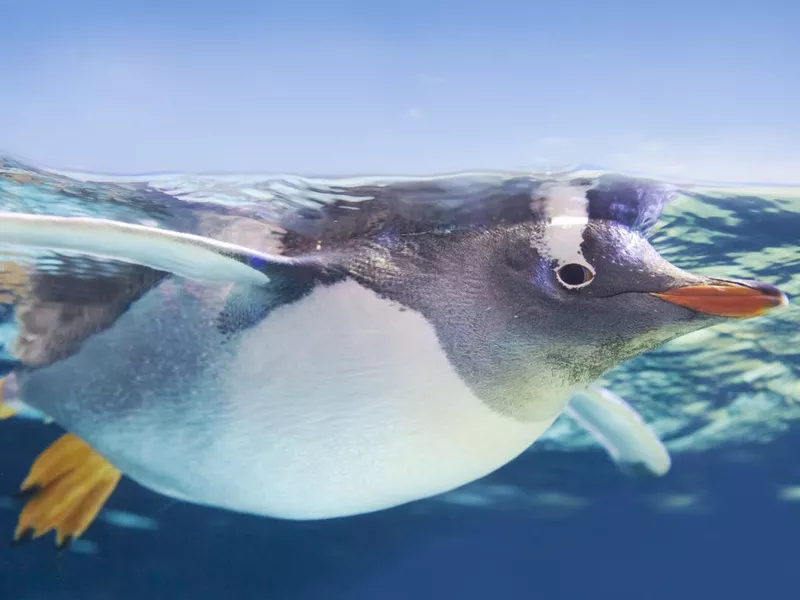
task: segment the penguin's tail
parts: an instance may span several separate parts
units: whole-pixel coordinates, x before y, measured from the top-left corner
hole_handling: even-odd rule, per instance
[[[17,401],[13,398],[14,394],[13,389],[13,380],[9,377],[2,377],[0,380],[0,420],[7,419],[17,415],[19,411],[19,407],[15,405]],[[12,388],[11,392],[9,394],[9,388]]]
[[[46,424],[52,423],[52,419],[43,413],[27,405],[21,400],[15,374],[13,372],[14,364],[9,364],[7,368],[3,369],[4,362],[0,361],[0,381],[0,420],[8,419],[14,417],[30,419],[44,422]]]

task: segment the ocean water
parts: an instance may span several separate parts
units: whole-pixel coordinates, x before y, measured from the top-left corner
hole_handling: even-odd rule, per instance
[[[794,305],[753,321],[728,323],[675,340],[608,373],[601,382],[635,407],[664,441],[674,461],[666,477],[650,477],[622,471],[592,438],[565,418],[519,458],[484,479],[441,496],[369,515],[315,522],[292,522],[245,516],[173,501],[123,479],[97,523],[71,549],[56,553],[50,537],[12,548],[10,542],[20,505],[12,496],[35,456],[61,433],[56,426],[19,418],[0,423],[0,535],[6,535],[10,544],[0,551],[0,600],[231,598],[332,600],[536,598],[563,599],[606,597],[638,599],[791,597],[797,582],[797,532],[800,524],[800,308]],[[697,273],[759,279],[778,286],[792,297],[800,294],[800,187],[720,184],[696,187],[667,207],[651,240],[668,260]],[[61,211],[17,176],[0,193],[28,194],[33,211]],[[103,197],[75,198],[72,210],[90,215]]]

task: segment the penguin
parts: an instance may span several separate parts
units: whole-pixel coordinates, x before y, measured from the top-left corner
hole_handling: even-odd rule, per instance
[[[677,337],[727,320],[756,317],[788,303],[785,293],[765,283],[705,277],[683,271],[660,256],[646,238],[667,203],[680,191],[660,181],[609,174],[466,173],[425,177],[306,178],[291,176],[182,176],[104,177],[39,170],[0,160],[0,259],[13,266],[0,274],[0,292],[12,296],[14,320],[13,364],[0,389],[7,413],[31,409],[67,431],[35,461],[20,489],[29,495],[14,536],[19,541],[55,530],[59,547],[84,533],[123,475],[174,499],[245,513],[294,520],[328,519],[377,511],[447,492],[491,473],[528,449],[580,393],[610,368]],[[572,406],[587,423],[625,430],[633,424],[597,393]]]

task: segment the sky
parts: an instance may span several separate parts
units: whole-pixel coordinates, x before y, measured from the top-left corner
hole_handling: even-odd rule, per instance
[[[161,171],[235,171],[338,175],[389,173],[417,174],[474,169],[554,169],[584,164],[679,178],[800,183],[800,3],[795,0],[671,0],[667,2],[576,0],[541,2],[533,0],[382,0],[190,1],[0,0],[0,152],[52,167],[118,173]]]

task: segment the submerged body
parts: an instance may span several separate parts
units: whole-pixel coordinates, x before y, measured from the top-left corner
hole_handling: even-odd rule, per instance
[[[558,415],[539,420],[523,421],[491,411],[459,378],[447,361],[433,329],[421,316],[384,301],[351,281],[321,288],[297,303],[276,310],[259,324],[232,337],[220,333],[214,325],[225,305],[227,288],[172,278],[146,294],[107,330],[88,339],[77,354],[19,379],[23,399],[86,441],[133,479],[166,495],[235,510],[287,518],[322,518],[372,511],[443,492],[490,473],[528,448]],[[566,404],[570,390],[540,388],[537,392],[549,403]]]
[[[644,237],[673,191],[657,183],[617,177],[571,177],[556,181],[513,175],[341,181],[269,180],[254,194],[263,200],[245,211],[218,205],[192,205],[140,180],[87,182],[37,170],[21,174],[16,166],[0,180],[0,240],[17,264],[26,264],[13,296],[18,334],[13,353],[17,363],[6,385],[19,401],[46,414],[123,473],[154,490],[183,500],[257,514],[296,519],[327,518],[374,511],[447,491],[492,472],[526,450],[557,418],[573,394],[619,363],[678,336],[732,317],[752,317],[786,303],[784,294],[766,284],[709,279],[683,272],[660,257]],[[620,428],[638,427],[638,423],[599,400],[575,407],[588,422]],[[70,213],[47,203],[66,192],[88,205]],[[46,508],[35,507],[21,528],[39,518],[42,532],[53,525]],[[227,180],[211,180],[206,194],[212,199]],[[89,211],[115,220],[77,218]],[[623,446],[642,437],[621,435]]]

